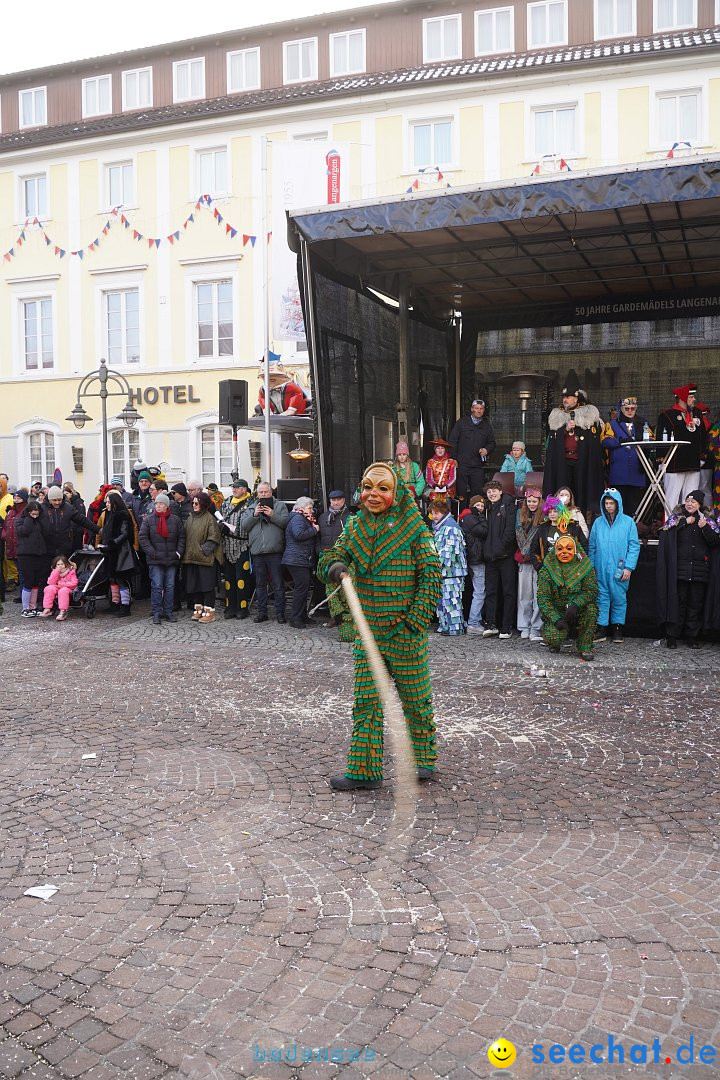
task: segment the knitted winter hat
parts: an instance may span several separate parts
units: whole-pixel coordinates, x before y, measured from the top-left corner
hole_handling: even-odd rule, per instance
[[[159,492],[156,496],[154,501],[156,505],[160,504],[165,506],[169,508],[170,500],[168,496],[165,492]]]
[[[63,499],[63,493],[61,488],[57,486],[51,486],[48,491],[48,500],[59,499]]]

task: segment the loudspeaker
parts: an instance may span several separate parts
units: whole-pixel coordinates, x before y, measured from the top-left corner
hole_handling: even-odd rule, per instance
[[[235,427],[243,427],[247,425],[248,419],[248,383],[241,380],[224,380],[219,382],[219,423]]]
[[[295,502],[298,498],[305,497],[310,497],[310,482],[309,478],[278,478],[276,484],[276,491],[278,500],[286,502]]]

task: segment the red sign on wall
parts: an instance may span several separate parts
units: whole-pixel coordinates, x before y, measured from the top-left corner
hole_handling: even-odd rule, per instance
[[[332,150],[326,155],[327,173],[327,200],[328,204],[335,204],[340,202],[341,168],[341,159],[338,152]]]

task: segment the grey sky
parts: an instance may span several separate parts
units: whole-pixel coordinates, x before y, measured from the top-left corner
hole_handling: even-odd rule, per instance
[[[269,0],[262,6],[245,0],[218,0],[212,5],[204,5],[194,0],[126,0],[120,5],[101,0],[35,0],[30,10],[19,2],[2,4],[2,34],[0,38],[0,74],[4,74],[79,59],[256,25],[262,11],[266,23],[368,5],[356,0]],[[375,0],[382,4],[391,0]]]

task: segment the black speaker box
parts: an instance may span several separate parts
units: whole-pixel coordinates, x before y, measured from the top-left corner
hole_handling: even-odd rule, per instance
[[[241,380],[224,380],[219,382],[219,423],[234,427],[242,427],[247,425],[248,419],[248,383]]]
[[[276,484],[276,492],[278,500],[286,502],[295,502],[298,498],[305,497],[310,497],[310,480],[307,478],[278,478]]]

